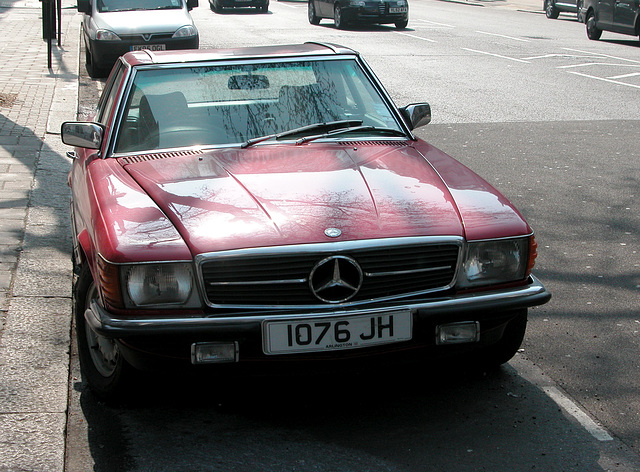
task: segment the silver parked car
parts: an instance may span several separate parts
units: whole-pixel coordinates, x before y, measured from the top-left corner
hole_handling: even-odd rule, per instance
[[[86,68],[91,77],[105,76],[110,70],[118,57],[130,51],[141,50],[153,51],[183,49],[197,49],[199,45],[199,35],[189,11],[198,5],[198,0],[78,0],[77,8],[83,15],[82,27],[86,50]]]

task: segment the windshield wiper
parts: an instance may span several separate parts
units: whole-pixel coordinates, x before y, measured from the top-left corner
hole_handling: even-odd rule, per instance
[[[403,137],[407,137],[406,133],[396,129],[371,126],[360,126],[338,129],[321,134],[312,136],[303,137],[296,141],[296,145],[311,141],[318,139],[332,137],[341,134],[360,131],[371,131],[382,134]]]
[[[329,122],[317,123],[297,128],[283,132],[250,139],[242,144],[240,147],[244,149],[258,143],[268,140],[275,139],[277,140],[288,136],[324,129],[333,129],[338,128],[342,130],[354,129],[351,127],[358,127],[362,124],[362,120],[341,120]]]

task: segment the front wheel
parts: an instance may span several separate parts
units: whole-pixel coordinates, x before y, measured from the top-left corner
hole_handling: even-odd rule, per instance
[[[85,313],[90,307],[91,302],[98,299],[98,292],[87,265],[82,268],[74,287],[74,295],[73,312],[75,321],[78,355],[83,379],[94,394],[103,401],[111,401],[121,399],[126,388],[133,376],[134,368],[125,361],[116,341],[105,337],[95,332],[85,320]]]
[[[313,0],[309,0],[308,5],[308,19],[311,25],[317,25],[320,23],[320,19],[321,18],[316,15],[315,6]]]
[[[336,5],[334,9],[334,23],[336,28],[339,29],[345,29],[346,27],[346,22],[343,16],[342,10],[340,6]]]
[[[402,20],[395,23],[396,30],[397,29],[404,29],[407,27],[408,23],[408,19],[404,20]]]
[[[547,18],[552,19],[557,19],[559,15],[559,11],[555,6],[555,5],[552,0],[545,0],[545,13]]]
[[[586,22],[586,31],[587,35],[590,40],[599,40],[603,31],[597,27],[596,21],[593,12],[590,12],[587,17]]]

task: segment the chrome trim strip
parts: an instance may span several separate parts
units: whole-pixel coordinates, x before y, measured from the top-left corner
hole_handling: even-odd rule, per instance
[[[493,310],[504,311],[545,304],[552,296],[535,276],[530,276],[531,283],[524,287],[517,287],[486,292],[476,292],[448,298],[442,298],[417,303],[391,304],[356,310],[337,309],[313,312],[298,312],[286,313],[281,310],[276,312],[255,314],[247,313],[237,316],[220,316],[181,318],[146,318],[124,319],[116,317],[100,306],[95,299],[91,303],[91,309],[85,312],[85,319],[95,331],[105,336],[116,338],[139,335],[156,335],[192,332],[196,330],[246,329],[251,328],[259,329],[262,322],[280,320],[300,320],[334,316],[338,317],[362,314],[367,314],[407,309],[412,311],[415,315],[425,317],[445,314],[460,315],[468,312],[471,320],[478,320],[477,312]]]
[[[369,277],[379,277],[393,275],[399,275],[414,274],[440,270],[450,269],[452,267],[449,265],[445,266],[435,267],[430,268],[416,269],[411,270],[397,271],[379,272],[371,273],[365,272],[365,275]]]

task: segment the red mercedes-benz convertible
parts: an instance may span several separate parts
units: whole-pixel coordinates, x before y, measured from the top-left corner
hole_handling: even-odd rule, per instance
[[[337,45],[310,43],[299,45],[213,50],[127,53],[118,61],[109,78],[92,121],[64,123],[62,141],[75,147],[70,175],[76,277],[74,306],[80,359],[84,379],[98,396],[108,399],[124,394],[136,369],[179,364],[199,369],[211,364],[228,364],[226,368],[327,365],[354,368],[409,361],[430,363],[450,356],[487,367],[507,362],[519,348],[525,333],[528,307],[548,302],[550,294],[531,272],[537,252],[532,230],[509,201],[478,175],[414,135],[411,130],[430,121],[430,105],[421,102],[398,109],[359,53]]]

